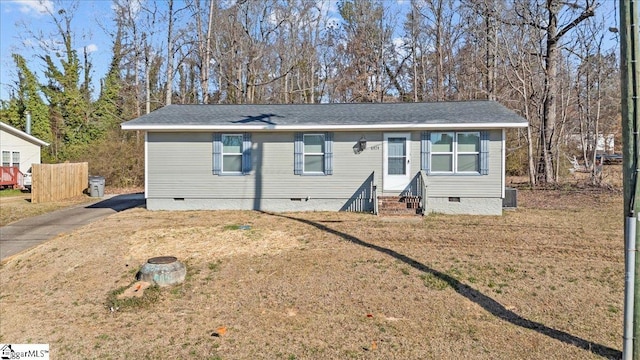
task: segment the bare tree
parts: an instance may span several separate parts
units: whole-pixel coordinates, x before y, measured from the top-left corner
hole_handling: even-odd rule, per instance
[[[195,21],[194,30],[196,37],[196,42],[195,46],[196,54],[192,55],[199,74],[200,92],[200,98],[202,103],[206,104],[210,103],[210,85],[212,50],[213,21],[217,10],[216,0],[208,0],[208,7],[206,1],[202,4],[201,0],[191,0],[187,3],[190,10],[190,15]]]
[[[558,65],[563,38],[573,29],[586,19],[593,16],[598,5],[594,0],[585,0],[571,4],[556,0],[547,0],[541,3],[532,4],[528,1],[516,3],[513,9],[521,21],[521,25],[534,28],[544,33],[545,37],[543,53],[539,54],[544,60],[544,96],[542,122],[539,133],[540,142],[539,159],[536,173],[538,182],[554,183],[558,180],[555,171],[554,161],[557,136],[555,132],[557,123]]]
[[[577,60],[577,65],[575,71],[575,90],[578,96],[575,106],[580,146],[585,163],[585,167],[590,170],[592,184],[601,184],[602,174],[596,160],[598,147],[603,146],[603,152],[614,150],[608,147],[608,142],[618,125],[618,107],[609,105],[617,102],[618,96],[611,97],[617,90],[617,60],[614,53],[605,53],[603,49],[604,31],[604,21],[589,21],[587,26],[577,30],[577,45],[572,54]]]
[[[167,0],[168,9],[167,18],[167,22],[168,26],[167,31],[167,38],[166,61],[166,77],[165,100],[165,105],[171,105],[172,102],[173,88],[172,89],[174,74],[173,75],[174,67],[174,59],[173,55],[175,51],[174,44],[173,24],[174,12],[173,8],[174,2],[173,0]]]
[[[337,87],[343,94],[343,98],[350,102],[371,102],[382,101],[385,95],[383,91],[386,76],[384,67],[385,51],[389,47],[391,38],[391,30],[389,24],[385,23],[384,9],[383,2],[377,1],[350,0],[339,3],[340,13],[343,19],[342,31],[343,41],[338,44],[337,51],[340,56],[341,62],[337,64],[341,75]]]

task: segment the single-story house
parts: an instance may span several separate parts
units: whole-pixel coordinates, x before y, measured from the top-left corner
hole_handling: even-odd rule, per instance
[[[0,122],[0,146],[1,162],[0,166],[2,170],[0,182],[4,185],[17,184],[15,178],[17,174],[13,173],[12,169],[18,169],[21,174],[26,174],[33,164],[41,164],[41,147],[50,145],[48,143],[33,136],[26,132],[20,130],[7,124]]]
[[[248,209],[271,211],[378,211],[379,200],[392,196],[423,213],[501,214],[505,188],[505,129],[528,126],[525,119],[495,101],[470,101],[465,102],[271,105],[170,105],[122,124],[122,130],[145,131],[145,194],[149,210]]]

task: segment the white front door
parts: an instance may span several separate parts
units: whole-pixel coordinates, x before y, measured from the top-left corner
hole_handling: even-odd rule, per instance
[[[383,190],[403,190],[410,184],[410,140],[410,133],[384,133],[383,154],[384,154],[383,163]]]

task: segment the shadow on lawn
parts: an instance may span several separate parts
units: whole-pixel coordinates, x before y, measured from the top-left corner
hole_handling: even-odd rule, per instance
[[[357,245],[372,249],[388,255],[405,263],[420,271],[437,277],[448,283],[456,292],[477,304],[493,315],[514,325],[533,330],[539,333],[560,341],[580,348],[606,358],[613,359],[619,359],[623,356],[621,351],[583,339],[563,331],[551,328],[543,324],[529,320],[507,309],[501,304],[492,298],[446,274],[431,268],[407,256],[397,252],[391,249],[368,243],[348,234],[330,228],[322,224],[308,220],[289,216],[281,214],[263,212],[264,214],[286,218],[307,224],[326,232],[340,237]]]

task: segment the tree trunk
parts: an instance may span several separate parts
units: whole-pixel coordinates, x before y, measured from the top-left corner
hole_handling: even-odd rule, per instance
[[[553,161],[553,147],[554,133],[556,121],[556,101],[557,83],[556,85],[558,51],[557,44],[557,15],[556,11],[550,7],[547,31],[544,91],[543,116],[540,131],[540,156],[537,175],[539,181],[547,183],[554,183],[555,179]]]
[[[167,64],[166,75],[166,84],[165,105],[171,105],[172,101],[172,94],[173,72],[173,36],[172,32],[173,28],[173,0],[168,0],[168,19],[167,42],[167,56],[166,60]]]
[[[546,0],[546,10],[548,14],[548,20],[545,28],[546,36],[545,72],[544,89],[543,116],[540,132],[540,138],[541,144],[539,152],[539,162],[537,172],[537,176],[538,180],[548,183],[555,183],[557,179],[554,169],[554,141],[556,141],[555,132],[557,114],[556,110],[557,76],[557,66],[559,53],[558,44],[559,40],[569,31],[586,19],[594,15],[595,4],[590,4],[587,0],[583,12],[560,30],[558,30],[558,15],[560,11],[565,4],[554,0]]]

